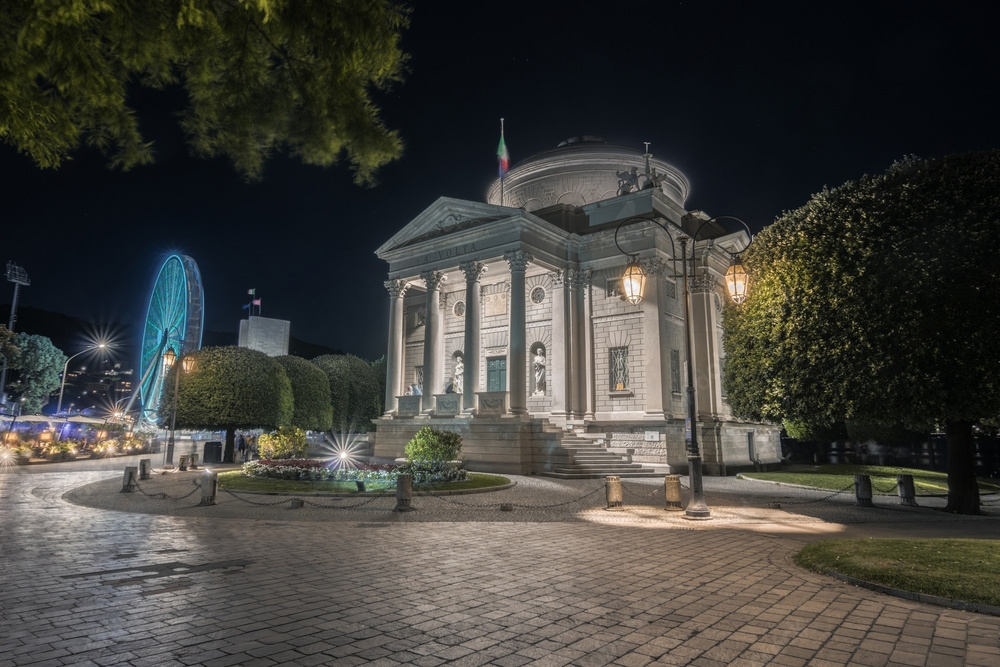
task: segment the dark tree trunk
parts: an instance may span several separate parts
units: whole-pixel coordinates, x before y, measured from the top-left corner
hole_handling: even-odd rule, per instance
[[[234,452],[234,461],[238,454],[235,449],[235,427],[228,427],[226,430],[226,440],[223,452]]]
[[[948,463],[948,501],[945,511],[962,514],[975,515],[980,514],[980,497],[974,467],[974,457],[972,435],[972,423],[968,421],[954,421],[948,420],[946,424]]]

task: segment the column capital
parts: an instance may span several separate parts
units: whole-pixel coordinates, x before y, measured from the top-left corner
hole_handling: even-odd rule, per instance
[[[689,288],[692,293],[701,293],[714,292],[717,286],[717,282],[714,276],[707,274],[702,274],[689,277]]]
[[[568,287],[573,290],[578,290],[589,286],[592,276],[592,272],[588,270],[583,270],[567,269],[565,272],[565,280]]]
[[[406,280],[398,279],[396,280],[388,280],[384,281],[384,287],[388,290],[390,297],[395,298],[404,296],[409,284]]]
[[[464,274],[467,281],[472,282],[478,281],[480,277],[487,269],[486,265],[479,261],[473,260],[474,261],[463,262],[459,264],[459,268]]]
[[[534,259],[530,254],[523,250],[520,249],[516,250],[504,251],[504,259],[508,261],[511,272],[517,271],[521,272],[525,271],[527,264]]]
[[[445,278],[445,274],[437,271],[424,271],[419,274],[419,277],[425,282],[427,291],[429,292],[438,288],[440,284]]]
[[[558,287],[562,286],[566,280],[566,272],[562,270],[556,270],[548,274],[548,275],[552,281],[553,286]]]

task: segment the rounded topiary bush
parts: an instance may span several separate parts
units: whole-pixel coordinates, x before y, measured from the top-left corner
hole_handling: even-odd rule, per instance
[[[405,455],[409,461],[432,462],[450,461],[457,459],[461,449],[462,439],[458,433],[447,431],[439,431],[427,426],[418,431],[405,447]]]
[[[301,458],[305,456],[309,449],[304,430],[286,427],[273,434],[263,434],[259,436],[257,444],[259,456],[263,459],[278,459]]]

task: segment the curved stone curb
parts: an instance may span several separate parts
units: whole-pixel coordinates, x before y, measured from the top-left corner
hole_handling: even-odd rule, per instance
[[[763,480],[750,477],[746,477],[743,473],[737,473],[736,478],[741,480],[787,487],[822,492],[834,493],[834,490],[795,484],[770,480]],[[921,498],[946,498],[948,494],[917,494],[916,497]],[[878,495],[886,497],[896,497],[896,494],[892,493],[879,492]],[[849,493],[849,491],[841,491],[837,493]],[[980,494],[981,496],[990,494]]]
[[[830,570],[826,570],[826,574],[847,583],[878,592],[913,601],[917,601],[930,604],[979,613],[1000,616],[1000,606],[996,606],[946,598],[893,588],[859,579]]]

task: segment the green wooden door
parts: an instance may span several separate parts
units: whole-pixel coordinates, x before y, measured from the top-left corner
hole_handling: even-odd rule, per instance
[[[506,391],[506,357],[494,357],[487,359],[487,391]]]

